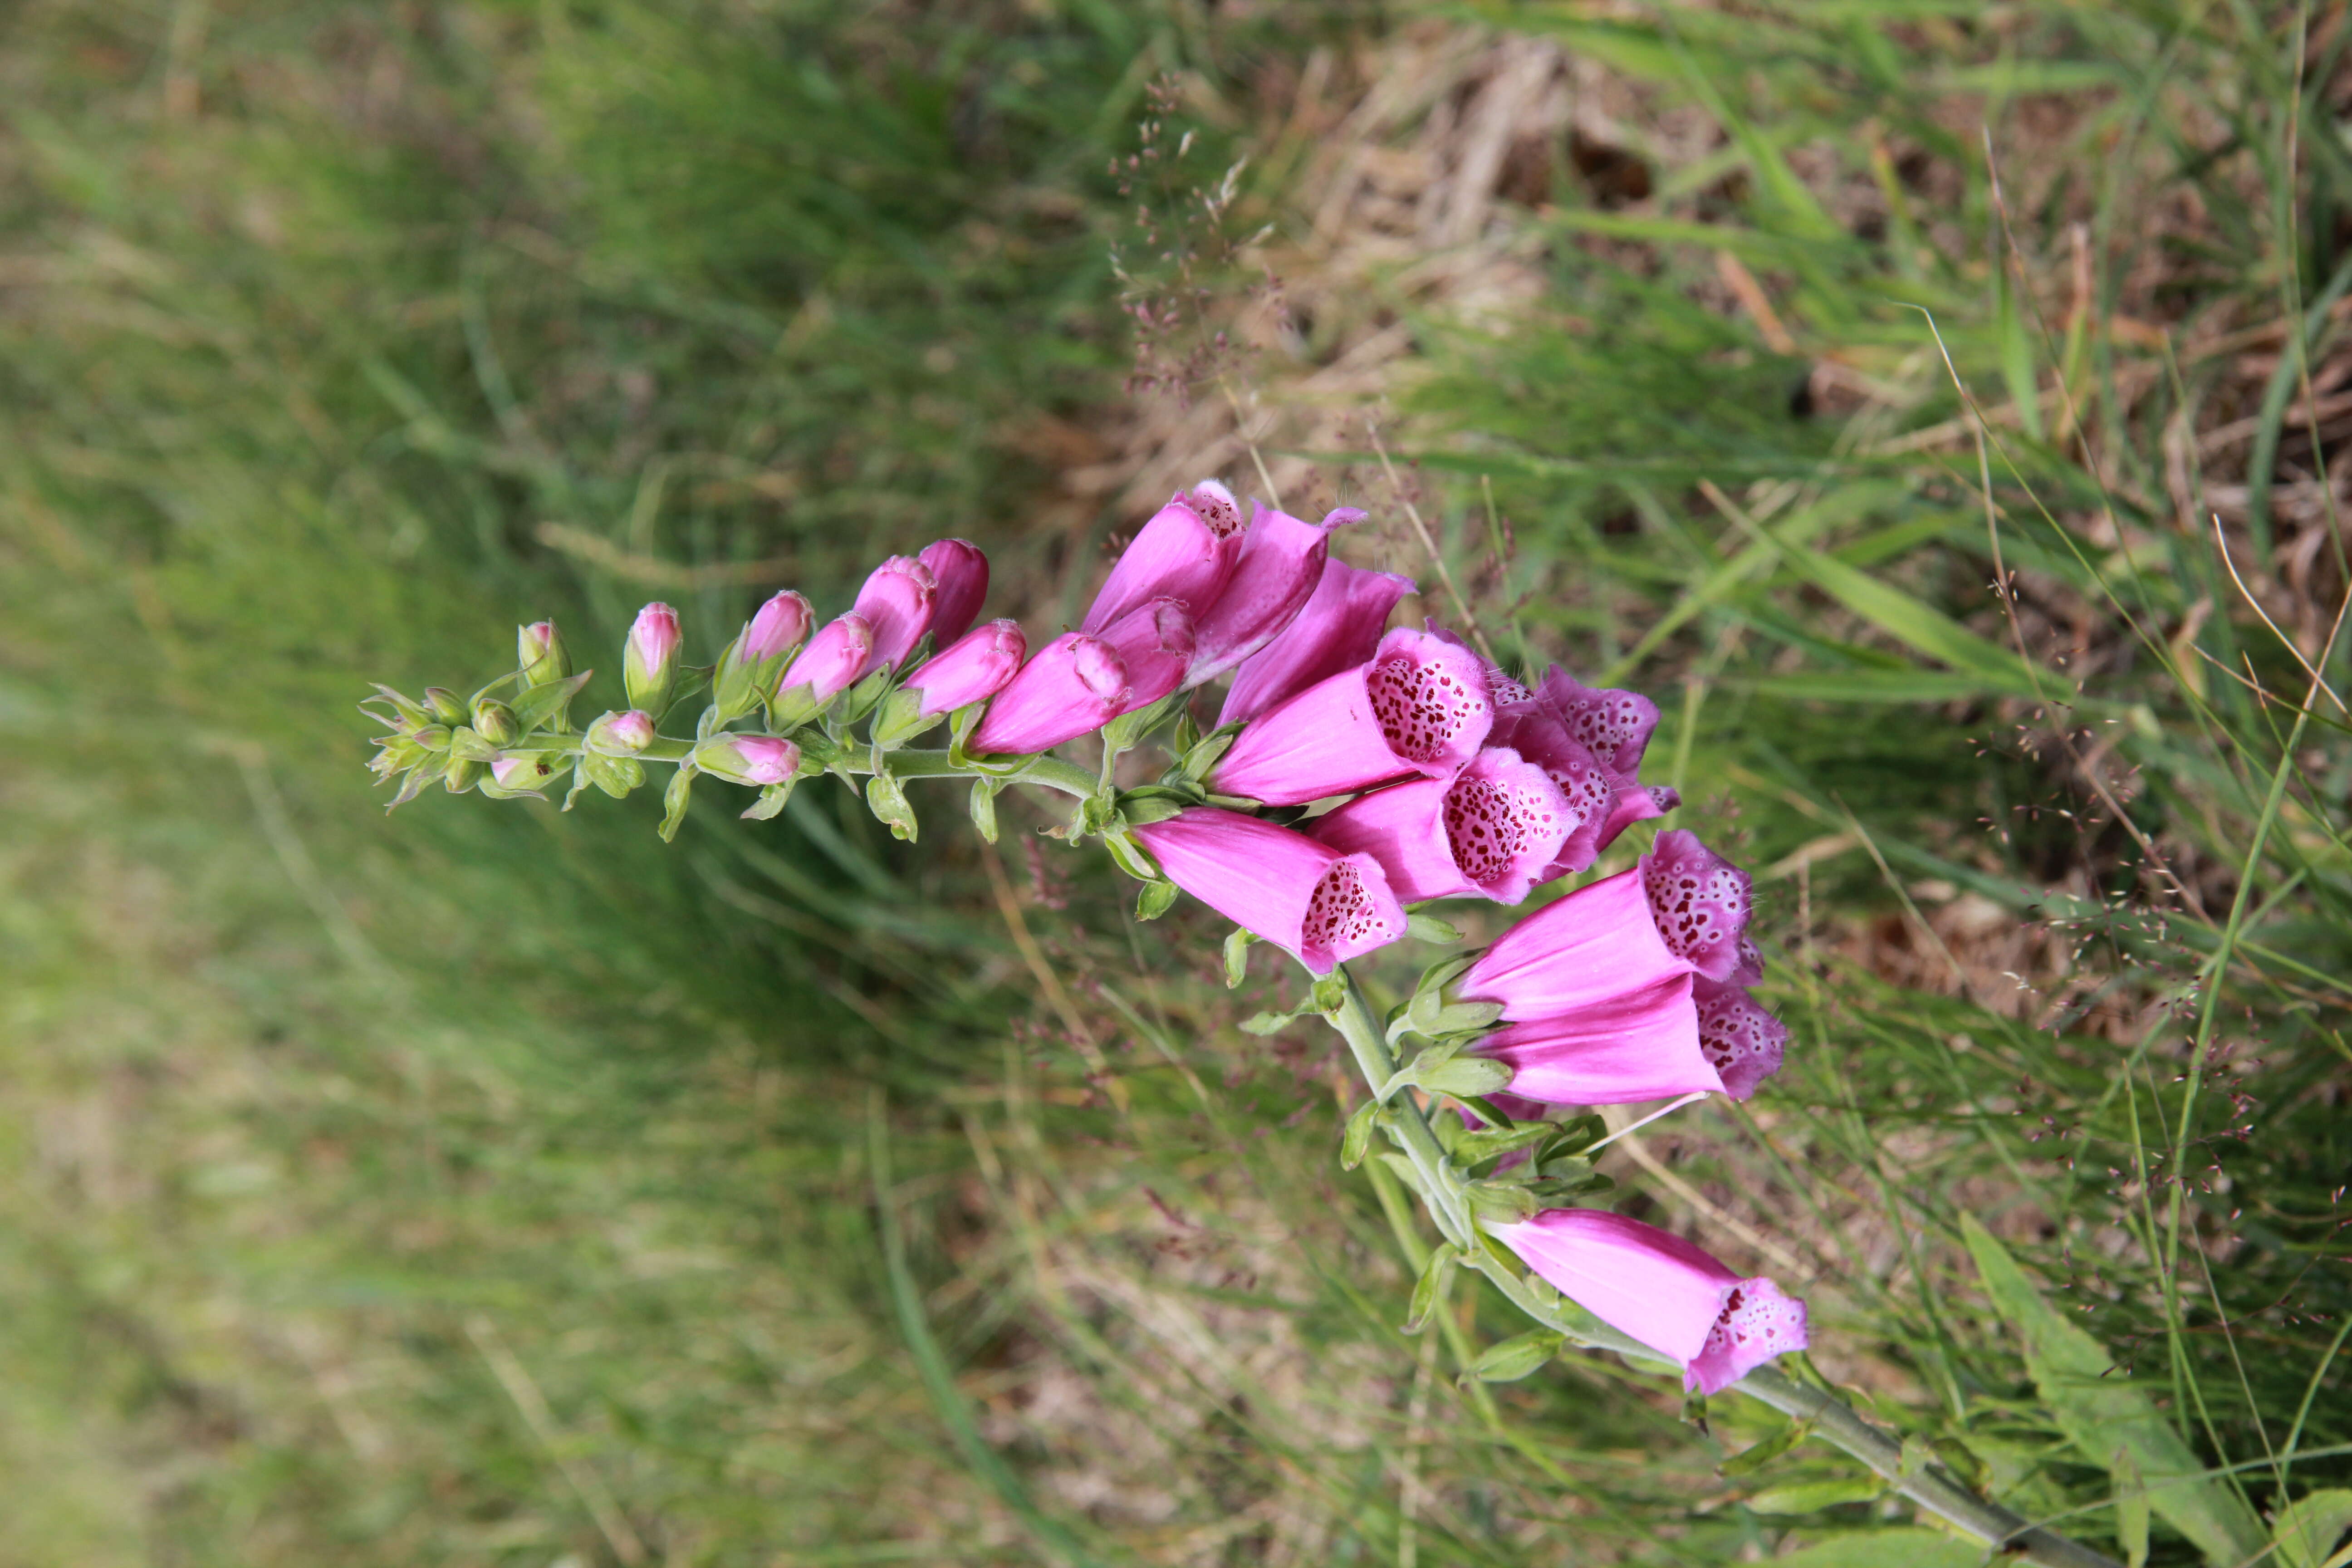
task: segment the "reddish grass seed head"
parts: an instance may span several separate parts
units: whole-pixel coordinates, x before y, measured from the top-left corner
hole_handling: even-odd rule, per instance
[[[1373,665],[1365,677],[1375,717],[1397,754],[1418,764],[1440,761],[1455,741],[1491,710],[1486,692],[1472,689],[1453,670],[1435,664],[1423,664],[1408,655],[1395,656]]]

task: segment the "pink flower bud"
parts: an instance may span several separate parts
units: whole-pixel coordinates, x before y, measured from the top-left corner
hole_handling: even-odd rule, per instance
[[[675,679],[677,656],[681,638],[679,625],[675,610],[664,603],[648,604],[639,612],[626,638],[625,652],[625,682],[632,706],[656,711],[664,708]]]
[[[917,559],[933,574],[937,590],[929,629],[935,638],[934,646],[941,647],[963,636],[975,621],[985,600],[991,572],[985,553],[971,542],[959,539],[944,539],[925,547]]]
[[[618,750],[631,752],[641,752],[652,743],[656,735],[655,721],[644,710],[632,710],[603,716],[592,729],[592,737]]]
[[[1243,730],[1211,776],[1212,789],[1275,805],[1296,805],[1348,793],[1413,773],[1448,781],[1476,753],[1495,717],[1482,666],[1475,656],[1429,634],[1401,628],[1383,637],[1370,662],[1331,677],[1260,714]]]
[[[1136,608],[1097,635],[1118,654],[1129,678],[1129,691],[1120,711],[1132,711],[1148,706],[1178,689],[1196,648],[1192,618],[1180,604],[1169,599],[1156,599]]]
[[[970,749],[982,753],[1032,754],[1100,728],[1127,709],[1130,688],[1127,669],[1118,653],[1104,640],[1067,632],[1038,650],[994,699],[971,739]]]
[[[1316,591],[1327,565],[1329,530],[1361,520],[1366,514],[1359,509],[1338,509],[1317,525],[1253,503],[1254,515],[1231,576],[1211,607],[1198,616],[1194,658],[1183,683],[1188,690],[1227,672],[1267,646],[1300,615]]]
[[[1684,1365],[1686,1390],[1713,1394],[1774,1357],[1810,1345],[1803,1301],[1785,1296],[1769,1278],[1743,1279],[1700,1248],[1636,1219],[1592,1209],[1556,1209],[1517,1223],[1487,1224],[1488,1231],[1520,1257],[1535,1273],[1603,1321]]]
[[[750,662],[777,658],[797,647],[807,636],[814,618],[808,601],[798,593],[787,589],[775,595],[758,610],[743,632],[740,647],[742,657]]]
[[[1230,491],[1215,481],[1203,481],[1190,492],[1181,492],[1153,516],[1122,554],[1081,624],[1083,633],[1097,634],[1154,598],[1171,598],[1196,617],[1214,603],[1233,574],[1244,543],[1242,514]]]
[[[1241,663],[1219,719],[1219,724],[1251,719],[1311,686],[1370,659],[1398,600],[1415,590],[1412,580],[1393,574],[1368,571],[1328,559],[1305,607],[1271,642]]]
[[[926,720],[992,697],[1003,689],[1019,670],[1026,651],[1025,637],[1016,621],[1000,619],[971,632],[928,661],[907,679],[904,689],[919,695],[919,714]]]
[[[706,772],[740,784],[763,786],[782,783],[794,776],[801,761],[800,749],[790,740],[777,736],[724,735],[698,747],[693,756],[697,765]]]
[[[1368,855],[1340,853],[1289,828],[1214,807],[1192,807],[1167,820],[1132,828],[1171,881],[1256,935],[1290,953],[1316,973],[1328,973],[1335,964],[1394,942],[1405,934],[1406,918],[1378,864]]]
[[[938,586],[929,569],[913,557],[893,556],[870,574],[854,604],[854,613],[863,617],[871,634],[866,658],[851,681],[875,670],[897,666],[911,650],[931,623]]]
[[[536,754],[516,755],[503,753],[490,760],[489,770],[493,780],[503,789],[519,792],[536,792],[554,771],[544,757]]]
[[[810,699],[821,705],[853,683],[868,665],[875,640],[871,626],[863,615],[854,611],[831,621],[815,635],[788,668],[780,685],[787,694],[805,686]]]
[[[551,619],[523,626],[518,632],[518,668],[522,672],[525,688],[547,685],[571,675],[570,660],[560,634]]]

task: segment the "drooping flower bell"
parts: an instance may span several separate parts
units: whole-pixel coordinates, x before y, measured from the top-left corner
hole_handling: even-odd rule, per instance
[[[1381,639],[1370,662],[1330,677],[1257,715],[1238,735],[1212,774],[1213,790],[1275,805],[1296,805],[1345,794],[1417,773],[1432,778],[1450,779],[1478,752],[1495,717],[1477,657],[1433,635],[1400,627]]]
[[[872,662],[874,633],[864,615],[852,611],[835,618],[819,630],[786,668],[771,706],[771,723],[778,730],[789,730],[814,719],[835,697],[853,684]]]
[[[1289,953],[1318,975],[1329,973],[1334,965],[1396,941],[1406,933],[1406,917],[1377,862],[1367,855],[1340,853],[1286,827],[1215,807],[1191,807],[1168,819],[1131,829],[1171,882],[1262,939]]]
[[[1179,688],[1196,647],[1193,620],[1181,605],[1171,599],[1155,599],[1135,608],[1096,635],[1118,654],[1126,671],[1129,688],[1120,711],[1133,711],[1150,706]]]
[[[666,604],[656,602],[643,606],[625,638],[624,665],[625,683],[632,708],[643,709],[658,717],[667,707],[678,673],[677,655],[682,635],[676,612]]]
[[[1786,1294],[1769,1278],[1743,1279],[1698,1247],[1640,1221],[1598,1209],[1554,1209],[1519,1222],[1487,1225],[1486,1229],[1564,1296],[1622,1332],[1681,1364],[1686,1390],[1712,1395],[1778,1355],[1809,1347],[1805,1303]]]
[[[974,623],[984,602],[990,580],[990,567],[984,552],[966,540],[950,538],[936,542],[921,551],[917,558],[932,574],[937,590],[929,628],[934,637],[934,648],[942,648],[964,636]]]
[[[1182,686],[1192,689],[1229,671],[1260,651],[1294,622],[1312,597],[1328,564],[1328,537],[1333,529],[1360,521],[1367,515],[1358,508],[1335,509],[1316,525],[1253,501],[1253,516],[1231,576],[1213,605],[1196,617],[1196,648]]]
[[[1685,832],[1669,831],[1638,867],[1579,889],[1518,922],[1465,970],[1451,993],[1465,1000],[1501,1004],[1503,1022],[1472,1048],[1514,1067],[1513,1093],[1561,1105],[1628,1103],[1693,1092],[1724,1092],[1743,1100],[1780,1066],[1787,1033],[1744,989],[1761,976],[1760,959],[1745,932],[1750,910],[1747,878]]]
[[[1581,824],[1569,799],[1546,772],[1508,749],[1489,747],[1481,751],[1454,779],[1415,779],[1362,795],[1314,821],[1307,829],[1318,840],[1344,853],[1365,852],[1379,859],[1398,899],[1409,903],[1429,899],[1479,896],[1515,905],[1551,869],[1570,832]]]
[[[968,748],[974,752],[1019,755],[1037,752],[1101,728],[1125,710],[1130,689],[1127,669],[1118,653],[1101,638],[1066,632],[1036,651],[994,698],[971,738]]]
[[[1244,544],[1243,514],[1230,491],[1214,480],[1204,480],[1187,492],[1181,492],[1153,516],[1125,550],[1080,624],[1080,632],[1096,636],[1146,603],[1161,598],[1172,599],[1196,618],[1215,603],[1234,572]]]
[[[1512,704],[1498,720],[1499,739],[1529,753],[1553,746],[1539,735],[1520,733],[1529,719],[1544,721],[1528,728],[1543,731],[1554,725],[1593,757],[1607,773],[1612,787],[1608,815],[1598,826],[1595,850],[1604,847],[1632,823],[1656,817],[1679,805],[1679,795],[1671,786],[1641,784],[1638,775],[1644,751],[1660,716],[1650,699],[1630,690],[1585,688],[1558,666],[1550,667],[1525,703]]]
[[[1398,601],[1416,589],[1412,580],[1395,574],[1361,569],[1327,558],[1313,592],[1296,617],[1272,641],[1240,665],[1219,717],[1219,725],[1249,720],[1317,683],[1370,660]]]

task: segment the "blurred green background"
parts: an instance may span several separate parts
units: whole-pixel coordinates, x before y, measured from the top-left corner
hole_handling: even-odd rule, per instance
[[[2134,1546],[2136,1462],[2087,1438],[1958,1241],[1975,1215],[2247,1506],[2352,1485],[2343,1186],[2352,1176],[2344,678],[2329,631],[2347,583],[2327,445],[2352,414],[2344,12],[2241,5],[1377,7],[1059,5],[14,3],[0,6],[0,1564],[1727,1562],[1971,1562],[1826,1448],[1718,1471],[1775,1421],[1722,1399],[1699,1427],[1656,1380],[1587,1357],[1509,1385],[1455,1381],[1508,1316],[1463,1289],[1433,1333],[1397,1331],[1424,1237],[1399,1197],[1333,1164],[1350,1089],[1324,1040],[1235,1030],[1292,982],[1215,983],[1216,924],[1196,907],[1139,929],[1102,867],[1009,826],[992,851],[931,800],[920,847],[894,845],[845,794],[803,790],[779,822],[740,825],[712,798],[665,849],[649,800],[551,808],[428,796],[387,820],[366,787],[364,683],[474,685],[505,666],[515,623],[551,613],[607,677],[636,604],[667,598],[705,660],[772,584],[836,609],[873,559],[953,532],[992,551],[997,612],[1054,626],[1160,490],[1205,472],[1376,513],[1343,549],[1423,579],[1423,614],[1470,612],[1508,658],[1642,685],[1669,711],[1654,752],[1701,832],[1757,867],[1792,1064],[1749,1108],[1696,1110],[1621,1150],[1629,1207],[1811,1295],[1823,1371],[1990,1496],[2118,1552]],[[2214,1561],[2160,1508],[2148,1562]],[[1405,468],[1368,461],[1367,415]]]

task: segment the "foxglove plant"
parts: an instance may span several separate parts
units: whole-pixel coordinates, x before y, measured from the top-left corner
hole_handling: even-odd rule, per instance
[[[757,790],[744,817],[772,818],[803,778],[862,779],[868,807],[903,840],[918,836],[908,781],[962,779],[975,826],[993,842],[998,794],[1017,784],[1059,793],[1075,804],[1054,837],[1099,839],[1116,866],[1142,882],[1137,914],[1153,920],[1186,892],[1233,921],[1224,970],[1237,985],[1255,942],[1279,948],[1312,977],[1294,1014],[1251,1020],[1260,1033],[1312,1011],[1340,1033],[1370,1090],[1342,1135],[1343,1165],[1378,1156],[1421,1198],[1444,1239],[1413,1290],[1409,1328],[1425,1323],[1460,1268],[1479,1272],[1539,1327],[1492,1349],[1473,1373],[1517,1378],[1571,1344],[1677,1369],[1695,1400],[1733,1390],[1759,1398],[1858,1457],[1918,1503],[2026,1562],[2105,1563],[1977,1498],[1861,1420],[1809,1366],[1806,1307],[1769,1279],[1743,1277],[1689,1242],[1591,1203],[1612,1184],[1594,1167],[1610,1137],[1597,1114],[1546,1121],[1549,1110],[1753,1095],[1780,1068],[1789,1035],[1749,990],[1764,977],[1748,876],[1684,829],[1662,830],[1634,864],[1539,905],[1482,952],[1442,958],[1382,1016],[1348,965],[1404,942],[1460,940],[1423,902],[1461,898],[1518,906],[1547,883],[1587,871],[1622,831],[1676,807],[1675,792],[1638,777],[1659,710],[1638,693],[1587,689],[1556,666],[1529,683],[1491,665],[1444,628],[1386,628],[1410,581],[1330,559],[1330,535],[1363,513],[1343,509],[1316,525],[1254,502],[1248,522],[1229,489],[1207,480],[1160,509],[1117,562],[1079,626],[1034,648],[1008,619],[972,629],[988,586],[986,557],[966,541],[944,540],[877,567],[848,610],[816,630],[808,602],[789,591],[768,601],[706,670],[683,664],[677,616],[656,603],[638,615],[622,649],[628,706],[573,728],[568,706],[584,685],[551,622],[520,628],[518,668],[464,700],[436,687],[416,700],[383,686],[365,710],[387,726],[373,766],[403,804],[436,781],[451,792],[533,797],[569,769],[565,810],[591,785],[619,798],[648,784],[647,766],[670,766],[659,833],[675,837],[698,778]],[[1120,788],[1120,755],[1157,737],[1170,760],[1154,783]],[[1190,693],[1231,673],[1218,728],[1201,733]],[[1100,742],[1092,769],[1051,753],[1089,734]],[[709,686],[691,734],[663,731]],[[945,722],[944,749],[908,746]]]

